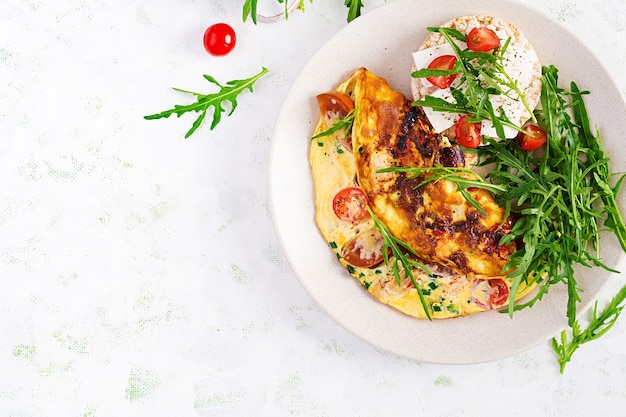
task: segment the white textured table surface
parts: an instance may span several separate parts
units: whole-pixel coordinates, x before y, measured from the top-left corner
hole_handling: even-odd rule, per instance
[[[467,366],[420,364],[379,350],[352,336],[317,307],[290,270],[273,231],[268,198],[267,175],[271,133],[281,102],[301,68],[320,46],[347,23],[342,0],[316,0],[285,22],[255,25],[241,22],[241,1],[190,0],[66,1],[4,0],[0,4],[0,406],[0,416],[30,417],[291,416],[375,416],[400,415],[462,416],[626,416],[626,319],[622,318],[606,336],[581,348],[561,376],[549,342],[505,360]],[[626,92],[626,4],[621,0],[525,0],[529,4],[555,17],[598,53],[622,90]],[[170,86],[204,92],[212,87],[201,76],[208,73],[222,82],[255,74],[264,66],[271,70],[250,93],[240,95],[238,109],[211,131],[205,125],[187,141],[183,139],[192,118],[146,121],[142,117],[186,100]],[[201,47],[205,27],[221,21],[232,24],[239,40],[232,54],[215,59]],[[618,275],[603,295],[610,298],[626,281]],[[365,13],[385,4],[383,0],[365,0]]]

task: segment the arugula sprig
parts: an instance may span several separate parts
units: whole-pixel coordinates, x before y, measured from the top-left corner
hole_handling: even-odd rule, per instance
[[[609,160],[604,151],[598,134],[592,134],[583,95],[575,83],[570,83],[570,92],[558,86],[558,70],[553,66],[543,67],[542,110],[537,112],[540,123],[549,135],[543,158],[535,157],[506,142],[488,141],[488,145],[478,149],[487,163],[495,163],[495,169],[488,174],[491,182],[508,186],[511,190],[497,197],[501,203],[524,215],[516,223],[511,234],[503,238],[503,243],[522,238],[525,245],[510,257],[506,267],[514,282],[511,294],[512,298],[520,283],[529,279],[540,283],[539,290],[531,300],[513,308],[518,309],[531,306],[545,295],[552,284],[562,283],[567,286],[568,298],[566,315],[576,339],[581,337],[577,317],[577,304],[580,298],[574,267],[577,263],[584,267],[598,266],[612,272],[618,272],[601,262],[599,237],[602,231],[610,231],[616,236],[622,248],[626,251],[626,229],[616,202],[616,197],[625,176],[621,175],[614,186],[609,185],[612,178],[609,168]],[[566,349],[568,358],[579,343],[575,343]],[[513,208],[512,197],[517,199]]]
[[[450,90],[455,102],[453,103],[438,97],[426,96],[421,100],[414,101],[412,105],[429,107],[436,111],[473,115],[470,121],[475,122],[483,120],[491,121],[499,138],[505,139],[504,126],[520,131],[520,127],[510,120],[502,108],[494,108],[490,100],[491,96],[501,95],[513,100],[522,102],[529,114],[533,115],[525,96],[519,87],[517,82],[507,72],[504,66],[506,52],[512,39],[507,39],[503,45],[497,48],[492,52],[478,52],[460,48],[456,41],[466,42],[466,36],[455,28],[435,27],[428,27],[429,32],[439,32],[447,40],[457,58],[455,65],[451,70],[428,69],[419,69],[411,74],[415,78],[460,74],[460,78]]]
[[[150,115],[143,117],[147,120],[151,120],[163,118],[167,118],[174,114],[179,117],[188,112],[199,112],[200,114],[194,122],[192,126],[185,135],[185,139],[189,137],[199,128],[206,116],[207,110],[213,106],[213,119],[210,128],[214,129],[221,120],[222,113],[225,111],[224,102],[230,102],[230,110],[227,114],[228,117],[232,114],[237,106],[237,98],[239,94],[245,90],[253,91],[253,86],[256,81],[269,71],[264,66],[262,69],[258,74],[246,79],[229,81],[224,85],[217,81],[214,77],[204,74],[203,77],[207,80],[220,88],[219,92],[208,94],[202,94],[177,88],[174,88],[174,90],[193,95],[197,100],[193,103],[185,105],[175,105],[173,109],[163,111],[159,113]]]
[[[358,109],[354,108],[343,118],[339,119],[334,123],[326,130],[321,132],[318,134],[313,136],[311,139],[312,140],[318,139],[326,136],[330,136],[336,132],[342,131],[347,136],[352,128],[354,121],[358,116]]]
[[[345,0],[344,4],[349,10],[348,9],[347,21],[350,22],[355,19],[361,15],[361,10],[363,6],[363,4],[361,0]]]
[[[257,8],[258,0],[245,0],[242,11],[243,12],[242,17],[243,22],[246,22],[248,17],[250,17],[254,24],[257,24]],[[275,0],[279,3],[284,5],[284,10],[285,20],[289,19],[288,18],[289,0]],[[304,11],[305,5],[305,0],[299,0],[297,7],[300,10]],[[313,0],[310,0],[311,4]]]
[[[596,300],[586,328],[582,331],[580,322],[576,320],[571,327],[571,341],[568,337],[568,330],[563,330],[560,335],[560,341],[553,337],[552,342],[553,349],[557,355],[557,359],[560,366],[560,373],[563,374],[565,369],[566,364],[570,361],[573,354],[582,345],[603,336],[615,323],[619,317],[624,307],[624,303],[626,299],[626,285],[611,300],[599,314],[598,311],[598,303]]]
[[[569,91],[559,86],[558,71],[553,65],[542,68],[541,109],[536,111],[536,119],[549,136],[543,154],[539,155],[522,150],[514,140],[500,141],[485,137],[485,145],[474,150],[482,164],[493,167],[485,180],[494,187],[489,189],[507,212],[519,215],[510,234],[503,236],[500,243],[504,245],[521,239],[523,246],[510,256],[503,270],[512,281],[510,296],[513,301],[522,283],[529,285],[537,284],[537,291],[524,303],[509,303],[508,313],[532,306],[546,294],[552,285],[566,285],[568,295],[566,315],[573,339],[568,342],[567,331],[562,332],[560,344],[555,338],[552,342],[562,371],[579,345],[598,338],[609,330],[623,309],[626,296],[625,288],[598,314],[597,302],[588,328],[583,331],[577,317],[577,305],[581,299],[575,273],[576,267],[600,267],[612,272],[618,272],[603,263],[600,253],[600,233],[608,231],[614,234],[626,253],[626,227],[616,201],[616,196],[626,176],[612,174],[609,168],[609,160],[602,146],[599,132],[593,133],[583,97],[589,92],[582,91],[572,81]],[[458,182],[461,189],[465,184],[460,176],[463,171],[455,168],[393,168],[386,169],[425,175],[423,182],[444,179]],[[479,181],[471,186],[481,186]]]
[[[465,198],[467,202],[483,215],[487,215],[487,213],[471,195],[467,189],[470,188],[480,188],[490,191],[494,193],[507,191],[506,187],[488,182],[469,169],[458,167],[445,167],[437,164],[432,167],[391,167],[382,169],[376,172],[382,173],[389,172],[406,173],[408,179],[415,179],[422,175],[426,174],[421,182],[414,187],[417,188],[430,182],[436,182],[440,180],[447,180],[453,183],[457,186],[457,191]]]
[[[245,0],[242,11],[243,12],[242,17],[243,22],[247,21],[248,17],[250,17],[254,24],[257,24],[257,8],[258,0]],[[345,0],[344,3],[348,10],[347,21],[350,22],[361,15],[361,10],[364,6],[361,0]],[[288,19],[289,0],[276,0],[279,4],[284,4],[285,13],[285,19]],[[297,7],[297,9],[304,11],[305,7],[305,0],[299,0]],[[313,0],[308,0],[311,4]]]
[[[383,244],[382,251],[385,264],[387,267],[391,267],[397,284],[401,286],[402,273],[409,278],[413,286],[416,290],[428,320],[432,320],[431,312],[432,308],[425,299],[423,291],[421,287],[416,280],[413,273],[413,268],[420,268],[432,277],[432,273],[428,267],[410,256],[420,257],[411,246],[394,236],[384,223],[376,216],[368,205],[367,210],[374,222],[374,229],[380,230],[383,240]],[[389,251],[394,259],[392,261],[389,255]]]

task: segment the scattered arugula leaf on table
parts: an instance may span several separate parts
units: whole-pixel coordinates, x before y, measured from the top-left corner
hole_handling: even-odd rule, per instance
[[[208,94],[202,94],[177,88],[174,88],[174,90],[190,94],[197,98],[196,102],[185,105],[175,105],[173,109],[166,110],[156,114],[144,116],[145,120],[151,120],[163,118],[167,118],[174,114],[180,117],[184,114],[190,112],[200,112],[200,114],[194,122],[190,130],[186,133],[185,138],[190,137],[198,128],[202,123],[209,108],[213,106],[213,118],[210,129],[214,129],[221,120],[222,113],[225,111],[224,102],[230,102],[230,110],[227,114],[228,117],[232,114],[237,106],[237,98],[239,94],[245,90],[253,91],[253,86],[256,81],[269,71],[263,66],[262,69],[258,74],[246,79],[228,81],[225,86],[219,82],[213,77],[209,75],[202,75],[207,80],[220,88],[219,92]]]
[[[349,11],[348,12],[347,21],[350,22],[355,19],[361,15],[361,10],[363,6],[363,4],[361,0],[345,0],[345,6],[348,7]]]
[[[243,5],[242,14],[243,23],[247,21],[248,17],[250,17],[253,23],[257,25],[257,10],[258,0],[245,0]],[[364,6],[361,0],[345,0],[344,3],[348,10],[347,21],[350,22],[361,15],[361,10]],[[285,19],[288,19],[289,0],[276,0],[279,4],[284,4],[284,10]],[[305,0],[298,0],[297,9],[304,11],[305,7]],[[308,0],[311,4],[313,0]],[[268,2],[272,0],[264,0]]]

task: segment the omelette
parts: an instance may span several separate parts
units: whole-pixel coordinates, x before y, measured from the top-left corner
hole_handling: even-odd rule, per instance
[[[458,168],[453,175],[469,180],[482,180],[474,169],[475,157],[458,146],[454,129],[458,115],[435,112],[415,105],[401,93],[392,89],[385,79],[363,68],[359,68],[332,91],[319,95],[320,118],[311,141],[309,155],[315,191],[315,220],[322,235],[347,271],[377,300],[412,317],[442,319],[501,309],[509,304],[512,281],[504,269],[510,255],[519,249],[515,241],[502,245],[502,238],[511,232],[516,222],[485,188],[461,186],[449,177],[432,179],[431,174],[445,168]],[[539,99],[541,74],[539,61],[528,40],[512,25],[494,17],[480,15],[459,17],[442,25],[467,34],[473,27],[487,27],[502,39],[508,39],[507,47],[503,50],[505,70],[514,78],[523,96],[519,99],[497,96],[490,98],[491,104],[520,126],[528,120]],[[414,54],[414,69],[422,68],[435,57],[452,52],[440,33],[432,33]],[[412,98],[419,101],[429,94],[454,102],[450,88],[433,87],[426,78],[413,78],[411,82]],[[515,300],[522,298],[535,286],[522,281],[515,294]],[[489,135],[490,126],[483,124],[483,134]],[[464,88],[456,83],[451,88]]]
[[[345,116],[329,111],[322,112],[311,141],[309,157],[315,192],[315,220],[322,235],[346,270],[377,300],[413,317],[441,319],[462,316],[508,306],[511,282],[501,270],[509,255],[516,249],[515,244],[499,246],[500,239],[514,224],[486,190],[471,190],[472,197],[482,206],[484,214],[468,203],[452,182],[441,180],[420,185],[422,177],[413,178],[401,172],[378,172],[382,169],[395,166],[432,167],[436,164],[447,166],[468,166],[460,149],[432,129],[421,108],[413,106],[403,94],[393,90],[384,79],[360,67],[333,91],[353,100],[353,124],[343,129],[334,129]],[[516,295],[520,299],[532,289],[522,284]],[[396,262],[398,255],[416,261],[409,264]],[[399,244],[401,252],[390,251],[390,244]],[[362,195],[366,198],[349,198],[345,195],[355,196]]]

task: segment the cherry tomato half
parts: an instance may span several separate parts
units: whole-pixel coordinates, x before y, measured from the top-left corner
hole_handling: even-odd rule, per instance
[[[369,213],[367,212],[368,200],[365,194],[360,188],[354,187],[348,187],[339,191],[333,198],[332,207],[335,214],[338,218],[345,221],[354,222],[361,220]]]
[[[378,229],[365,230],[346,242],[342,248],[342,257],[350,264],[356,267],[361,267],[366,268],[379,264],[384,260],[383,253],[383,239],[382,235]]]
[[[492,30],[486,27],[474,27],[469,33],[466,38],[466,42],[469,49],[473,51],[480,52],[486,52],[490,51],[494,49],[500,45],[500,40],[497,34]]]
[[[428,69],[447,70],[453,69],[455,64],[457,60],[456,56],[450,55],[443,55],[436,58],[429,64]],[[450,86],[458,75],[459,74],[452,74],[447,76],[441,76],[427,77],[427,80],[435,86],[441,89],[449,88]]]
[[[236,35],[234,29],[226,23],[216,23],[207,28],[204,34],[203,42],[205,50],[210,54],[216,56],[222,56],[227,54],[232,51],[236,43]]]
[[[501,308],[508,302],[510,291],[505,281],[499,278],[486,280],[478,279],[474,284],[472,288],[471,296],[474,303],[485,309],[492,310]]]
[[[354,108],[354,104],[351,98],[345,94],[333,91],[333,92],[324,93],[316,96],[321,116],[326,116],[330,111],[330,114],[338,118],[343,118]]]
[[[458,121],[455,128],[456,139],[458,143],[467,148],[476,148],[481,144],[482,140],[481,132],[482,124],[479,122],[472,122],[467,120],[471,115],[462,115]]]
[[[538,126],[534,124],[528,124],[523,128],[524,132],[520,132],[518,135],[519,144],[521,149],[526,151],[534,150],[542,146],[547,140],[547,135],[545,131]]]

